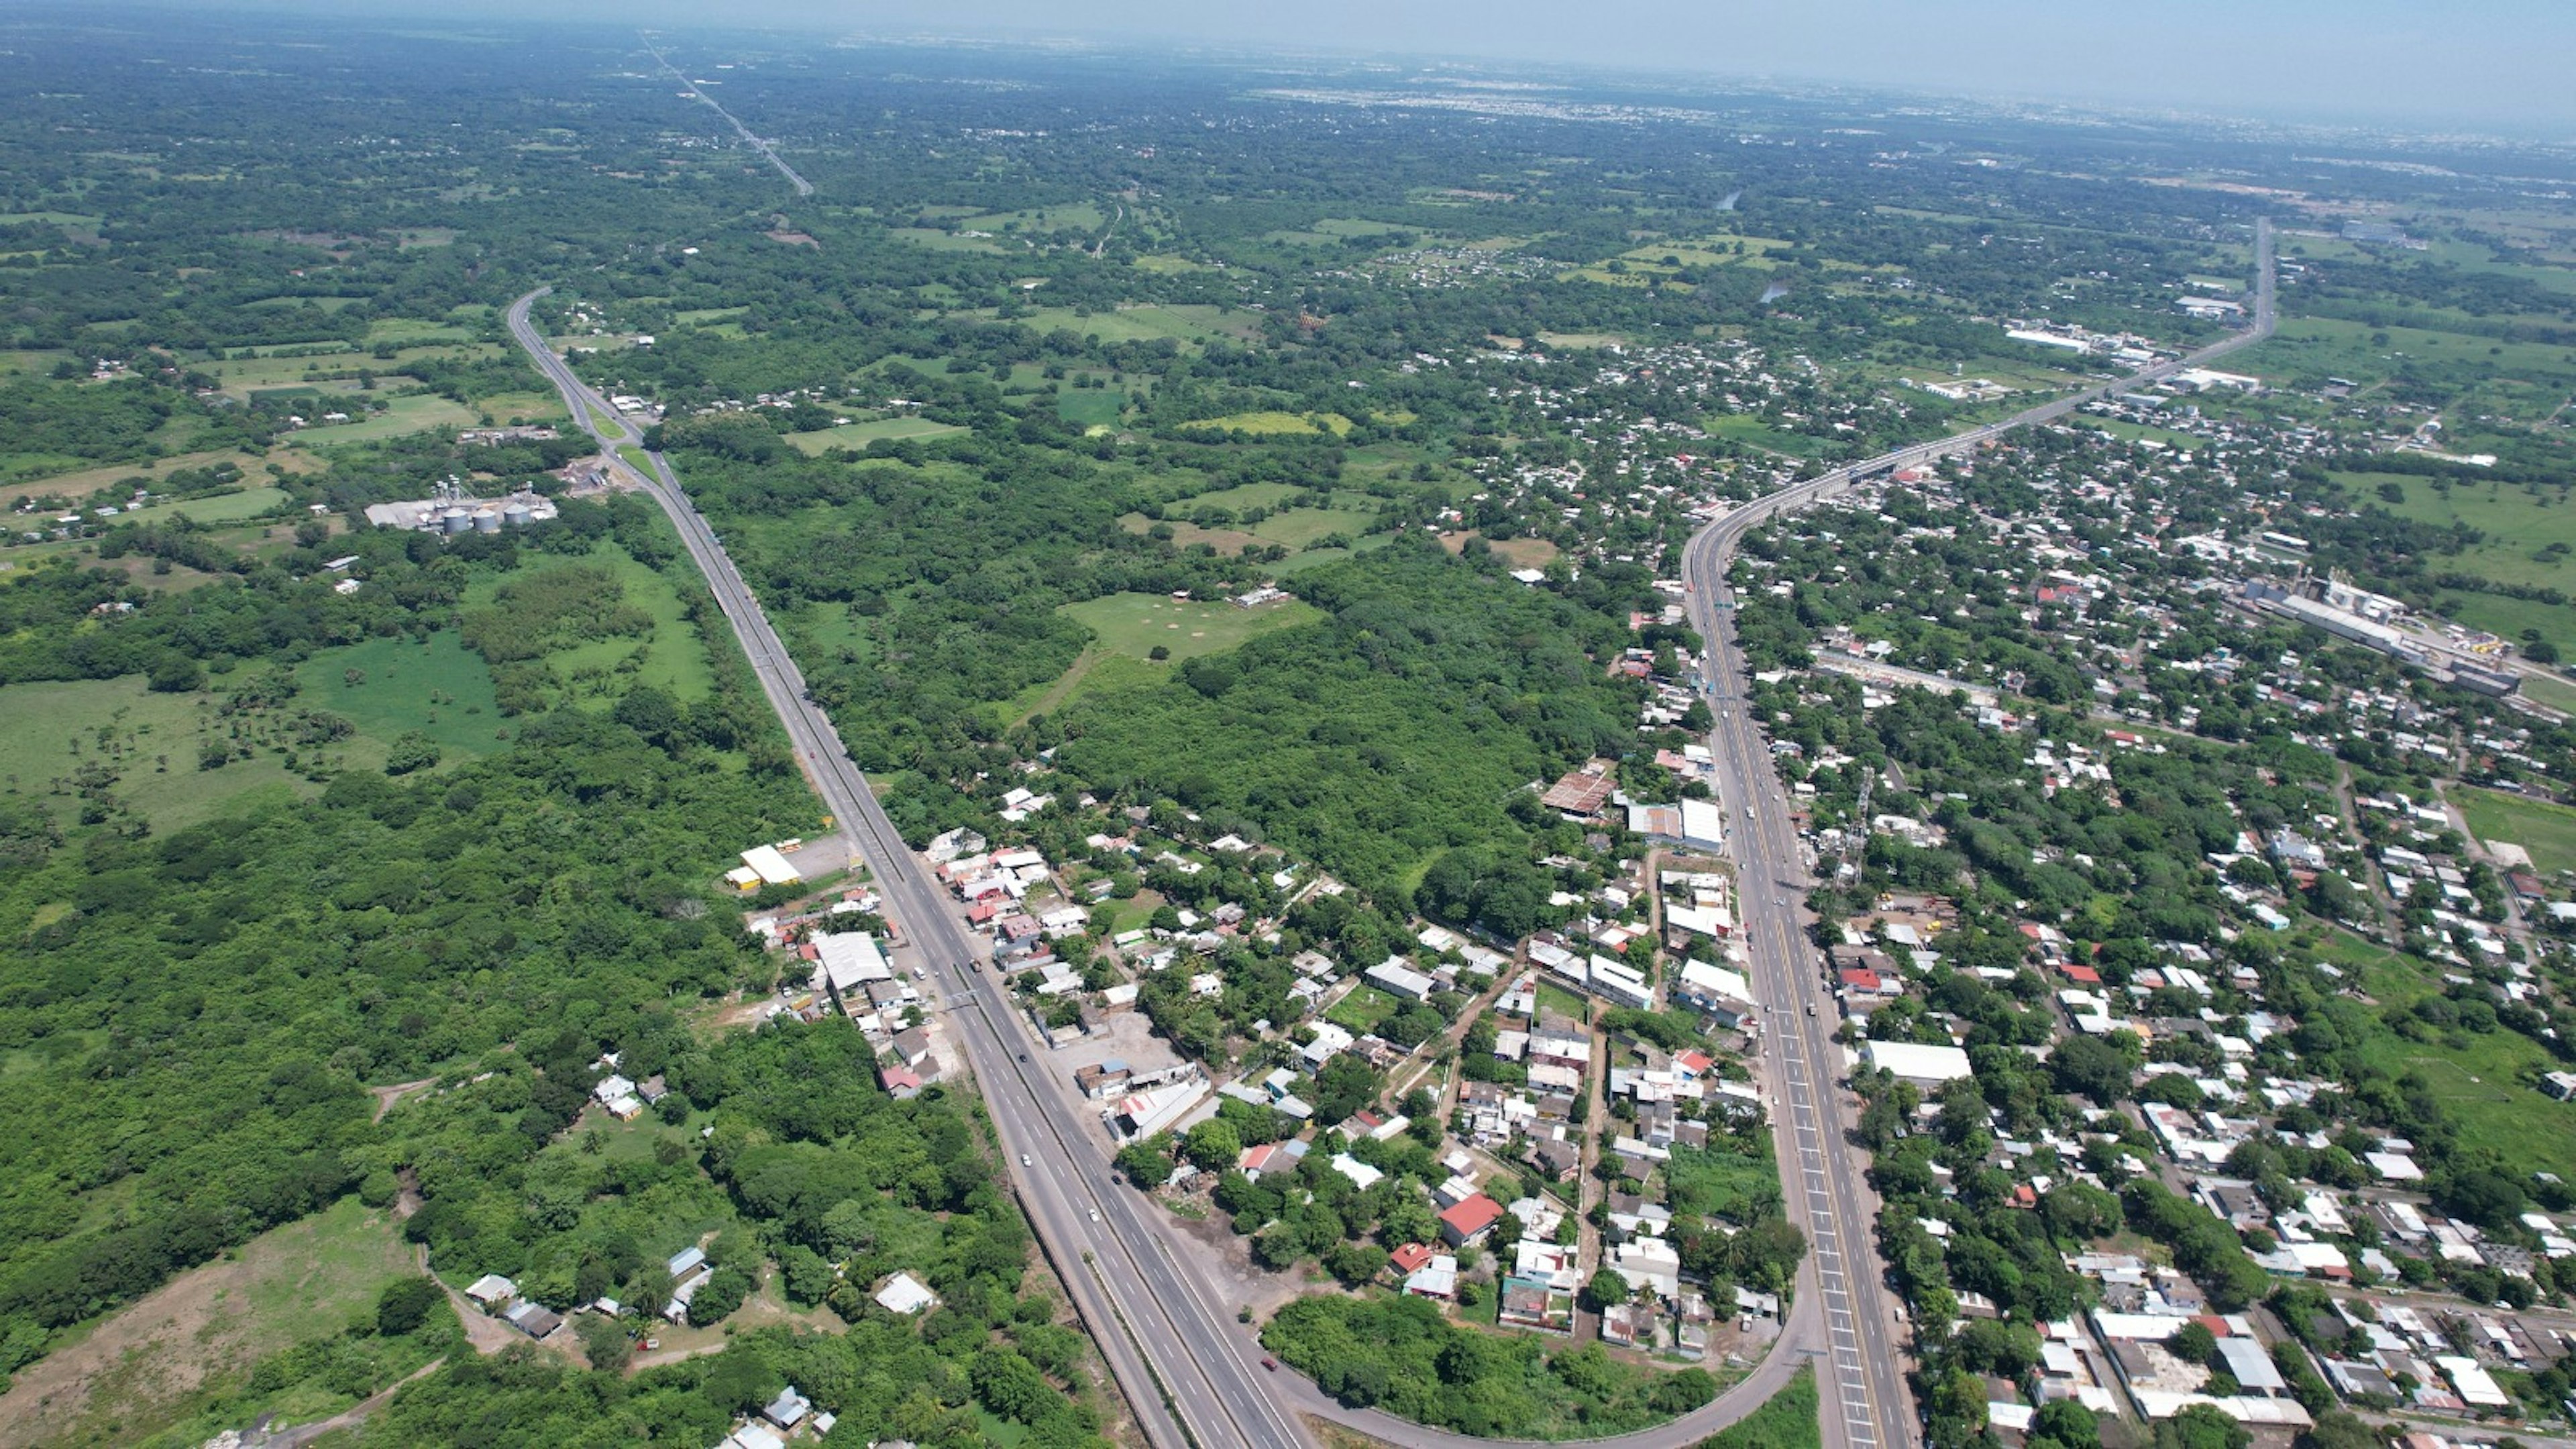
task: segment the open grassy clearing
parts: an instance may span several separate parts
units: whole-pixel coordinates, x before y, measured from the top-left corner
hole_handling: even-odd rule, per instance
[[[967,251],[996,253],[1004,250],[1002,242],[992,238],[964,237],[942,229],[912,227],[890,228],[890,235],[900,241],[934,251]]]
[[[2529,674],[2524,676],[2523,689],[2525,696],[2540,704],[2566,712],[2576,712],[2576,684],[2556,675],[2546,674]]]
[[[96,1326],[85,1336],[17,1373],[13,1387],[0,1400],[0,1449],[67,1443],[136,1443],[203,1412],[210,1398],[241,1387],[258,1360],[302,1340],[338,1334],[354,1312],[370,1309],[386,1283],[415,1272],[413,1250],[399,1240],[389,1213],[366,1209],[352,1196],[315,1216],[265,1233],[232,1255],[187,1273]],[[261,1404],[292,1422],[310,1422],[354,1403],[355,1396],[329,1397],[315,1385],[310,1400]],[[208,1424],[192,1443],[222,1426]]]
[[[787,435],[787,440],[801,451],[817,456],[834,448],[863,449],[870,443],[879,439],[931,438],[969,431],[960,426],[907,416],[855,422],[832,428]]]
[[[2563,1178],[2576,1169],[2576,1105],[2550,1099],[2533,1085],[2543,1073],[2557,1068],[2556,1060],[2529,1039],[2506,1029],[2482,1034],[2453,1029],[2437,1043],[2420,1043],[2389,1035],[2377,1039],[2370,1054],[2392,1073],[2421,1070],[2447,1114],[2459,1123],[2462,1146],[2492,1150],[2499,1160],[2532,1170],[2555,1172]]]
[[[1398,1010],[1401,1004],[1394,996],[1373,986],[1362,984],[1351,991],[1326,1012],[1326,1019],[1357,1035],[1367,1035]]]
[[[289,789],[309,794],[315,787],[288,773],[276,757],[265,754],[208,771],[197,768],[201,740],[221,735],[210,694],[153,693],[139,675],[103,680],[28,682],[0,687],[0,786],[36,800],[67,821],[80,809],[68,778],[83,765],[106,763],[119,777],[109,790],[166,832],[209,817],[228,801],[254,788]]]
[[[1350,420],[1337,413],[1320,414],[1325,427],[1319,428],[1305,415],[1275,410],[1234,413],[1224,416],[1190,421],[1179,426],[1186,431],[1239,431],[1253,435],[1320,436],[1327,428],[1336,435],[1347,433],[1351,425]]]
[[[283,489],[270,485],[260,485],[229,493],[178,501],[149,508],[142,515],[146,520],[169,515],[185,516],[203,525],[239,522],[265,514],[288,501],[288,495]]]
[[[986,212],[959,217],[954,223],[958,230],[1040,232],[1070,229],[1097,230],[1107,225],[1108,217],[1097,204],[1085,201],[1007,212]]]
[[[1055,402],[1055,410],[1058,417],[1086,428],[1114,429],[1122,421],[1126,400],[1125,392],[1113,388],[1071,390],[1058,393]]]
[[[1351,548],[1332,547],[1307,549],[1269,566],[1271,574],[1279,578],[1288,578],[1304,571],[1387,546],[1394,541],[1394,534],[1379,534],[1356,538]]]
[[[305,446],[329,446],[341,443],[378,441],[444,427],[473,427],[480,421],[477,412],[442,396],[426,394],[389,399],[385,412],[349,423],[314,427],[297,435],[298,443]]]
[[[1195,511],[1204,508],[1221,508],[1237,512],[1252,508],[1275,509],[1305,490],[1300,485],[1278,482],[1246,484],[1195,495],[1166,506],[1173,511]]]
[[[386,746],[402,734],[416,730],[428,735],[450,756],[486,754],[503,747],[499,734],[510,724],[497,713],[492,676],[481,657],[464,648],[454,630],[440,630],[421,642],[401,635],[320,651],[296,666],[299,703],[346,718],[375,747],[375,763],[380,764]]]
[[[2173,429],[2135,423],[2124,420],[2085,416],[2072,420],[2075,426],[2098,431],[2120,439],[2154,442],[2184,452],[2194,451],[2206,445],[2207,441]]]
[[[1341,508],[1325,509],[1289,509],[1266,519],[1254,528],[1255,535],[1265,541],[1283,544],[1293,549],[1301,549],[1325,537],[1338,533],[1356,538],[1378,522],[1376,513]]]
[[[2536,498],[2526,491],[2466,476],[2444,493],[2428,478],[2370,473],[2337,473],[2334,479],[2350,490],[2357,506],[2383,507],[2402,516],[2437,525],[2463,524],[2484,534],[2483,542],[2441,559],[2439,571],[2465,573],[2509,584],[2551,587],[2576,595],[2576,500],[2561,501],[2553,491]],[[2441,612],[2456,622],[2516,639],[2526,629],[2536,629],[2563,648],[2576,644],[2576,607],[2467,591],[2449,591],[2439,600]],[[2399,499],[2392,503],[2380,490],[2393,482]]]
[[[1092,630],[1103,649],[1136,659],[1148,659],[1153,648],[1165,648],[1175,661],[1234,647],[1260,634],[1320,619],[1322,612],[1294,598],[1248,609],[1226,601],[1179,600],[1156,594],[1122,593],[1062,606],[1059,611]]]
[[[2472,833],[2485,843],[2504,842],[2521,846],[2530,853],[2535,867],[2544,872],[2576,869],[2576,809],[2511,793],[2463,787],[2449,792],[2449,800],[2458,806]]]
[[[1060,328],[1107,343],[1169,339],[1191,347],[1221,336],[1247,341],[1259,335],[1260,314],[1202,304],[1163,305],[1144,303],[1121,305],[1113,309],[1082,314],[1069,307],[1043,307],[1030,310],[1019,319],[1021,324],[1042,334]]]
[[[1813,1365],[1802,1364],[1789,1382],[1750,1415],[1702,1442],[1701,1449],[1819,1449],[1823,1437]],[[1501,1295],[1492,1295],[1498,1305]]]
[[[2540,1075],[2555,1068],[2555,1060],[2532,1039],[2503,1028],[2481,1034],[2454,1027],[2419,1041],[2386,1029],[2371,1036],[2366,1049],[2376,1063],[2394,1075],[2420,1070],[2448,1113],[2460,1126],[2463,1146],[2492,1148],[2502,1160],[2564,1175],[2576,1169],[2576,1105],[2551,1100],[2536,1088]],[[2400,1010],[2443,989],[2439,967],[2336,932],[2322,941],[2319,954],[2339,965],[2385,1007]]]
[[[704,643],[685,616],[682,598],[669,578],[631,556],[614,542],[603,541],[578,562],[612,573],[622,587],[624,603],[647,612],[653,621],[650,637],[612,637],[549,652],[542,660],[566,686],[569,701],[612,703],[635,684],[650,684],[685,702],[704,698],[713,692],[713,676]],[[507,577],[483,581],[467,592],[465,608],[489,607],[503,584],[529,576],[525,569]],[[561,566],[551,558],[535,566],[539,569]],[[668,530],[667,521],[655,516],[656,529]]]
[[[2332,375],[2367,384],[2387,380],[2404,371],[2437,385],[2466,389],[2501,381],[2522,383],[2562,402],[2576,387],[2576,350],[2536,343],[2494,341],[2487,337],[2408,326],[2377,328],[2362,323],[2310,317],[2285,318],[2273,338],[2233,355],[2228,368],[2276,380],[2316,381]]]

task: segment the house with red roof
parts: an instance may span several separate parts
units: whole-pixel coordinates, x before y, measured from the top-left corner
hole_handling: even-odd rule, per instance
[[[1480,1238],[1504,1215],[1503,1207],[1486,1194],[1478,1193],[1461,1201],[1439,1214],[1444,1241],[1453,1246],[1463,1246]]]

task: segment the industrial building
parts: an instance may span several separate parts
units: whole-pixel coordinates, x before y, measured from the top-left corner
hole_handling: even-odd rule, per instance
[[[432,498],[370,505],[364,510],[367,521],[374,527],[431,533],[448,536],[470,533],[491,534],[554,520],[559,514],[554,500],[527,490],[496,500],[483,500],[464,494],[460,481],[452,477],[438,485]]]

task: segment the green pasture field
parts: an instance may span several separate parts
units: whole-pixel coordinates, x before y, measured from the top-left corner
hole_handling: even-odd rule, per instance
[[[2523,682],[2523,692],[2525,696],[2540,704],[2566,712],[2576,713],[2576,685],[2557,675],[2526,675]]]
[[[2519,845],[2530,853],[2535,868],[2545,873],[2576,869],[2576,809],[2511,793],[2463,787],[2450,792],[2449,798],[2460,809],[2472,833],[2485,843],[2504,842]]]
[[[105,761],[121,775],[110,790],[165,832],[209,817],[225,802],[255,788],[290,789],[309,795],[314,787],[288,773],[276,757],[264,754],[205,772],[197,767],[202,730],[215,730],[212,695],[150,692],[140,675],[113,679],[19,683],[0,688],[0,784],[35,799],[68,821],[79,809],[76,796],[55,786],[82,765]]]
[[[308,446],[330,446],[343,443],[379,441],[440,428],[476,426],[480,414],[443,396],[420,394],[390,399],[383,413],[349,423],[310,428],[297,436],[299,443]]]
[[[492,676],[480,656],[465,648],[453,630],[441,630],[422,640],[397,635],[319,651],[296,666],[299,704],[347,718],[373,751],[351,750],[352,759],[369,752],[378,766],[395,738],[417,729],[436,742],[448,758],[491,753],[505,746],[500,733],[515,730],[497,711]]]
[[[1122,593],[1061,606],[1058,611],[1091,629],[1103,650],[1142,660],[1157,646],[1167,648],[1175,661],[1235,647],[1260,634],[1321,619],[1321,611],[1294,599],[1247,609],[1227,601],[1180,600],[1156,594]]]
[[[1064,420],[1091,428],[1114,429],[1122,421],[1126,395],[1116,388],[1070,390],[1058,393],[1055,402],[1056,414]]]
[[[2460,1128],[2461,1146],[2487,1149],[2515,1169],[2551,1171],[2563,1178],[2576,1171],[2576,1105],[2552,1100],[2530,1084],[2558,1066],[2555,1059],[2524,1035],[2501,1028],[2482,1034],[2453,1029],[2434,1043],[2409,1041],[2390,1032],[2375,1037],[2367,1054],[2392,1075],[2418,1069],[2429,1080],[2434,1096]]]
[[[2274,337],[2234,355],[2226,366],[2277,381],[2314,380],[2337,376],[2368,384],[2392,378],[2411,363],[2413,373],[2424,381],[2465,391],[2478,386],[2519,382],[2554,397],[2553,408],[2576,390],[2576,350],[2536,343],[2498,342],[2484,337],[2405,326],[2381,328],[2335,319],[2294,317],[2285,319]],[[2387,337],[2385,344],[2371,340],[2380,333]]]
[[[1394,534],[1379,534],[1355,538],[1352,549],[1343,549],[1339,547],[1303,550],[1267,567],[1274,576],[1284,579],[1314,568],[1387,546],[1394,540]]]
[[[2503,1028],[2482,1034],[2455,1027],[2419,1042],[2388,1029],[2375,1032],[2364,1047],[2374,1062],[2392,1074],[2421,1070],[2448,1114],[2459,1123],[2463,1145],[2493,1149],[2506,1162],[2567,1176],[2576,1164],[2576,1107],[2544,1096],[2533,1083],[2557,1063],[2530,1038]],[[2319,954],[2356,976],[2375,1001],[2398,1011],[2443,990],[2439,966],[2331,931],[2319,945]],[[2453,794],[2476,831],[2487,800],[2551,810],[2558,809],[2491,792],[2464,790]],[[2560,848],[2576,849],[2576,811],[2557,811],[2569,819],[2561,825]],[[2518,812],[2503,818],[2522,829],[2531,822]]]
[[[1097,230],[1107,226],[1108,216],[1094,203],[1086,201],[1010,212],[993,212],[959,217],[955,223],[956,229],[1001,232],[1010,226],[1021,232],[1048,232],[1068,229]]]
[[[2444,495],[2427,477],[2342,471],[2331,476],[2351,492],[2355,505],[2383,508],[2405,517],[2437,525],[2462,524],[2479,531],[2486,540],[2458,553],[2442,556],[2439,572],[2461,572],[2510,584],[2554,587],[2576,595],[2576,503],[2558,501],[2554,490],[2543,491],[2544,502],[2523,489],[2464,475]],[[2564,648],[2576,647],[2576,607],[2475,592],[2449,591],[2439,601],[2442,613],[2456,623],[2517,639],[2524,629],[2537,629]],[[2403,501],[2391,504],[2379,495],[2381,485],[2394,482]],[[2567,544],[2567,554],[2549,555],[2543,551],[2556,544]]]
[[[543,660],[567,686],[571,701],[604,700],[612,703],[635,684],[651,684],[686,702],[704,698],[713,692],[713,675],[705,645],[685,616],[681,595],[668,577],[634,558],[614,542],[603,541],[579,561],[614,573],[622,585],[624,602],[648,612],[654,622],[650,638],[623,637],[606,639],[554,651]],[[525,577],[525,572],[483,581],[467,591],[465,608],[488,606],[510,577]],[[630,673],[621,673],[619,665],[641,651],[643,664]],[[668,523],[656,516],[655,528],[667,531]]]
[[[1203,506],[1228,509],[1238,513],[1249,508],[1275,509],[1304,490],[1295,484],[1273,482],[1247,484],[1196,495],[1166,506],[1176,510],[1195,510]]]
[[[1003,250],[1003,244],[998,239],[959,236],[942,229],[912,227],[891,228],[890,235],[896,239],[929,250],[997,253]]]
[[[1373,238],[1401,234],[1420,237],[1419,228],[1355,218],[1323,218],[1303,228],[1276,230],[1263,234],[1260,239],[1271,243],[1294,246],[1337,246],[1350,238]]]
[[[504,422],[518,420],[528,423],[566,423],[570,417],[558,394],[550,390],[502,393],[482,399],[480,405],[483,411]]]
[[[1020,324],[1042,334],[1061,328],[1108,343],[1170,339],[1192,347],[1221,336],[1245,341],[1259,335],[1259,314],[1202,304],[1132,304],[1082,315],[1069,307],[1036,307],[1019,319]]]
[[[962,427],[917,417],[906,416],[856,422],[837,427],[787,435],[787,441],[809,455],[818,456],[834,448],[861,450],[877,439],[931,438],[969,431]]]
[[[1379,521],[1375,513],[1341,508],[1325,509],[1302,508],[1284,511],[1264,520],[1251,531],[1263,541],[1283,544],[1293,549],[1301,549],[1319,539],[1335,533],[1347,534],[1355,540]]]
[[[287,492],[275,486],[260,485],[233,492],[151,506],[135,516],[146,522],[170,515],[185,516],[201,524],[236,523],[262,515],[288,501]]]
[[[1703,425],[1711,434],[1758,449],[1799,458],[1817,456],[1831,446],[1822,440],[1774,428],[1755,414],[1726,414],[1702,420]]]

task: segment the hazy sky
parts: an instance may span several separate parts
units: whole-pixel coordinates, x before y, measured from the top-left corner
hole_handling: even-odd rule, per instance
[[[2568,0],[1258,0],[725,0],[455,0],[443,9],[676,25],[691,21],[875,31],[948,30],[1273,44],[1340,51],[1553,59],[1709,72],[1714,75],[1846,81],[1944,93],[2008,94],[2274,117],[2456,119],[2486,127],[2576,139],[2576,91],[2566,75],[2576,56],[2576,4]],[[396,0],[332,0],[340,14]]]

